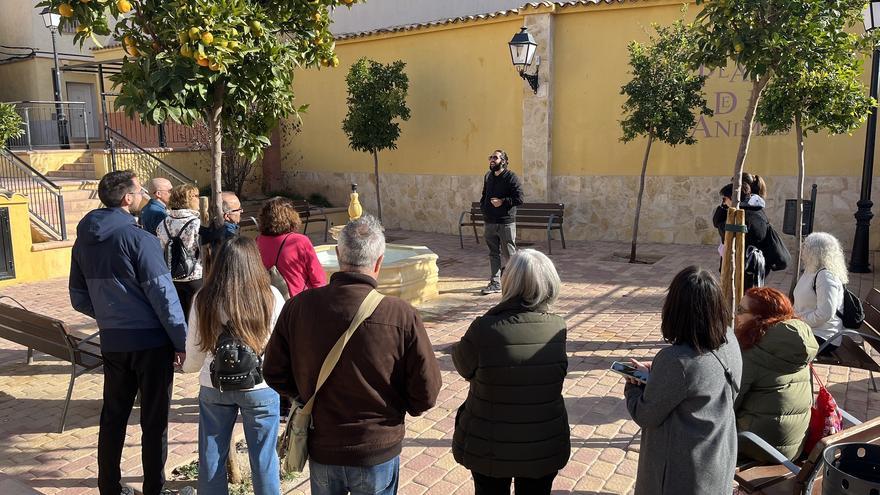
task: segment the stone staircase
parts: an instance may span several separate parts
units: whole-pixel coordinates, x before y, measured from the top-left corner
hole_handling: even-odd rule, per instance
[[[97,195],[97,181],[94,162],[83,159],[73,163],[64,164],[60,169],[46,173],[46,177],[60,187],[64,200],[65,221],[68,241],[73,241],[76,237],[76,227],[80,220],[90,211],[100,207],[101,203]],[[36,226],[32,224],[32,235],[35,242],[52,242],[53,240]]]

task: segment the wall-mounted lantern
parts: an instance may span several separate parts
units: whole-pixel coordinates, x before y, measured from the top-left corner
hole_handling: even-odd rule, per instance
[[[537,44],[532,36],[528,31],[526,27],[522,27],[518,33],[516,33],[508,44],[510,50],[512,62],[514,67],[522,78],[527,81],[535,93],[537,93],[539,83],[538,72],[540,64],[540,57],[536,58]],[[533,63],[534,60],[535,70],[534,74],[528,74],[527,71]]]

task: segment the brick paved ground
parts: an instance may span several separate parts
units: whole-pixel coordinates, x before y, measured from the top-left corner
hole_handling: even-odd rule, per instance
[[[621,494],[630,492],[635,478],[639,447],[639,428],[629,419],[622,400],[622,379],[607,370],[612,361],[629,357],[651,358],[662,345],[659,329],[659,312],[665,288],[674,273],[691,263],[717,267],[717,254],[712,246],[642,245],[640,253],[663,256],[655,265],[631,265],[611,258],[614,252],[628,252],[628,245],[598,242],[570,242],[567,251],[555,246],[553,258],[564,282],[563,294],[555,310],[569,321],[569,372],[564,389],[571,427],[572,458],[553,485],[557,493]],[[103,380],[99,372],[78,378],[65,433],[56,434],[70,368],[43,355],[32,366],[24,365],[25,350],[0,340],[0,472],[46,493],[95,493],[97,428]],[[441,298],[421,308],[442,369],[444,384],[436,407],[420,418],[409,418],[400,474],[402,494],[473,494],[469,473],[453,461],[450,448],[455,411],[467,394],[467,383],[456,374],[447,349],[458,340],[474,317],[486,311],[499,297],[476,295],[485,284],[487,268],[484,247],[470,243],[460,250],[457,237],[391,230],[387,235],[392,242],[427,245],[440,256]],[[168,471],[197,457],[197,378],[193,375],[179,375],[175,382],[169,441]],[[69,305],[64,278],[14,287],[0,291],[21,301],[32,310],[63,319],[78,331],[93,332],[94,322],[74,312]],[[819,366],[819,371],[842,406],[861,419],[880,415],[880,394],[869,390],[867,372]],[[138,410],[132,416],[123,463],[124,480],[136,486],[140,476]],[[875,284],[872,274],[854,280],[850,285],[864,293]],[[292,488],[292,493],[308,493],[308,481],[306,477]],[[788,276],[772,275],[770,284],[788,287]]]

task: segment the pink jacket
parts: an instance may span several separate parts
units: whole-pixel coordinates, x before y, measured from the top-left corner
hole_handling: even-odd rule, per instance
[[[276,236],[269,236],[259,235],[256,240],[264,266],[268,269],[274,265],[277,256],[277,267],[280,273],[287,283],[291,298],[306,289],[318,287],[326,285],[326,276],[309,238],[299,233],[290,233]]]

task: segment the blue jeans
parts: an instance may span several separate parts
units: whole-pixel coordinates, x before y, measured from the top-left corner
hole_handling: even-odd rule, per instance
[[[313,460],[309,461],[310,479],[311,495],[344,495],[350,493],[354,495],[393,495],[397,493],[399,477],[399,455],[390,460],[374,466],[348,466],[326,465],[318,463]]]
[[[228,495],[228,489],[226,464],[229,452],[232,433],[239,411],[241,411],[251,470],[254,495],[278,495],[280,491],[280,470],[276,447],[279,425],[279,396],[274,390],[267,388],[245,391],[231,391],[221,392],[214,388],[201,386],[199,396],[199,461],[198,492],[213,495]]]

